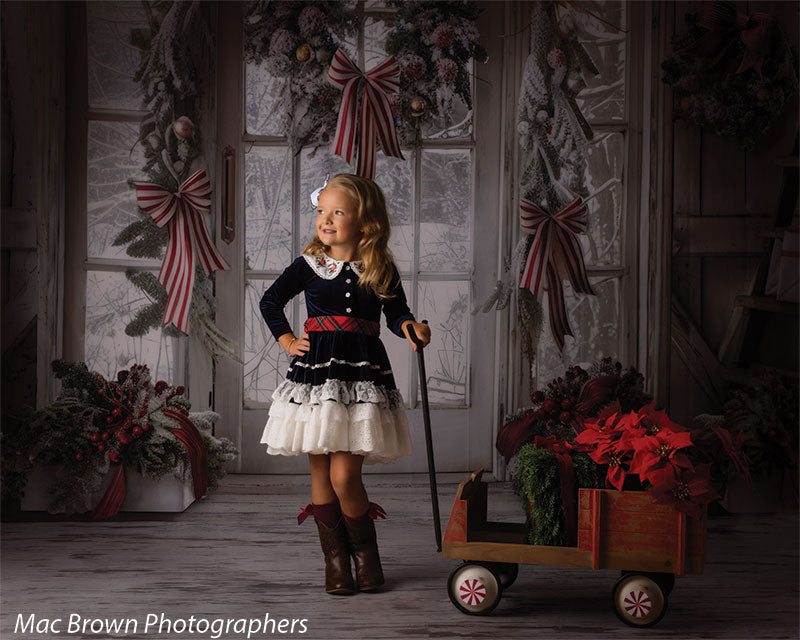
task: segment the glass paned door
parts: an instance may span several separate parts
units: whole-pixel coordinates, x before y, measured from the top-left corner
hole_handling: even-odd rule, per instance
[[[476,98],[474,112],[456,104],[453,126],[424,130],[422,146],[403,149],[404,159],[387,158],[379,151],[375,179],[386,195],[392,227],[390,244],[410,306],[418,320],[428,319],[434,337],[425,354],[438,471],[462,471],[482,465],[491,468],[493,432],[491,384],[477,397],[470,393],[472,366],[480,361],[481,376],[493,376],[494,354],[489,345],[493,343],[495,314],[470,315],[476,291],[487,291],[494,284],[497,242],[486,242],[477,252],[474,239],[479,228],[489,229],[487,238],[496,238],[498,211],[483,211],[478,220],[473,195],[478,164],[476,150],[482,142],[474,125],[482,104]],[[261,439],[273,391],[285,377],[290,359],[268,331],[257,307],[262,294],[312,239],[316,214],[308,196],[331,174],[355,171],[325,146],[293,153],[286,133],[285,80],[271,75],[268,66],[247,62],[240,51],[237,70],[222,68],[221,73],[240,73],[244,81],[240,105],[244,132],[239,141],[244,174],[239,237],[244,261],[242,317],[235,319],[241,328],[244,367],[241,381],[242,471],[250,473],[307,473],[307,457],[267,456]],[[397,385],[406,403],[415,455],[392,464],[366,467],[367,472],[424,472],[427,467],[416,356],[407,341],[392,334],[381,317],[381,338],[388,352]],[[386,56],[384,44],[392,16],[385,8],[364,4],[357,32],[343,46],[361,68],[369,68]],[[307,311],[302,293],[284,309],[295,334],[301,336]],[[217,393],[236,393],[236,383],[218,378]],[[496,132],[485,131],[486,139],[499,137],[499,121]],[[236,313],[235,309],[220,308],[217,313]],[[231,54],[220,59],[235,60]]]

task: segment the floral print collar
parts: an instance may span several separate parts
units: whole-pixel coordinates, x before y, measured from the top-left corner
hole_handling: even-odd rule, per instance
[[[359,277],[365,272],[365,266],[363,261],[343,261],[334,259],[323,253],[318,255],[312,256],[305,254],[302,255],[310,267],[314,270],[316,274],[325,279],[331,280],[337,277],[346,263],[350,265],[354,273]]]

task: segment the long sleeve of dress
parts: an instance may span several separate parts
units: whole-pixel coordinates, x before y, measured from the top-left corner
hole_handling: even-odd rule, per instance
[[[277,341],[280,336],[293,331],[284,312],[285,305],[303,290],[304,286],[302,271],[305,267],[303,258],[299,257],[290,265],[284,271],[263,295],[260,301],[260,311],[269,329]]]
[[[400,337],[406,338],[402,330],[402,323],[408,320],[416,321],[408,306],[407,300],[397,268],[394,265],[394,274],[389,289],[390,293],[396,294],[394,298],[384,300],[383,305],[383,311],[386,317],[386,325],[389,330]]]

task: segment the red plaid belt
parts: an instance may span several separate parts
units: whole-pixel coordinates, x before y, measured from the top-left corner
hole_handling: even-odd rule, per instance
[[[305,332],[314,331],[349,331],[361,333],[372,336],[378,336],[380,331],[380,326],[379,322],[371,321],[365,319],[346,316],[327,315],[308,318],[304,325]]]

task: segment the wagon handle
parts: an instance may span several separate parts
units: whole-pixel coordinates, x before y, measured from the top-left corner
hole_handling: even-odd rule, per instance
[[[429,478],[437,551],[441,552],[442,537],[434,459],[427,388],[427,380],[425,370],[424,357],[421,339],[417,335],[412,325],[408,323],[407,328],[409,336],[417,346],[418,366],[422,399]],[[426,319],[421,323],[428,324]]]

